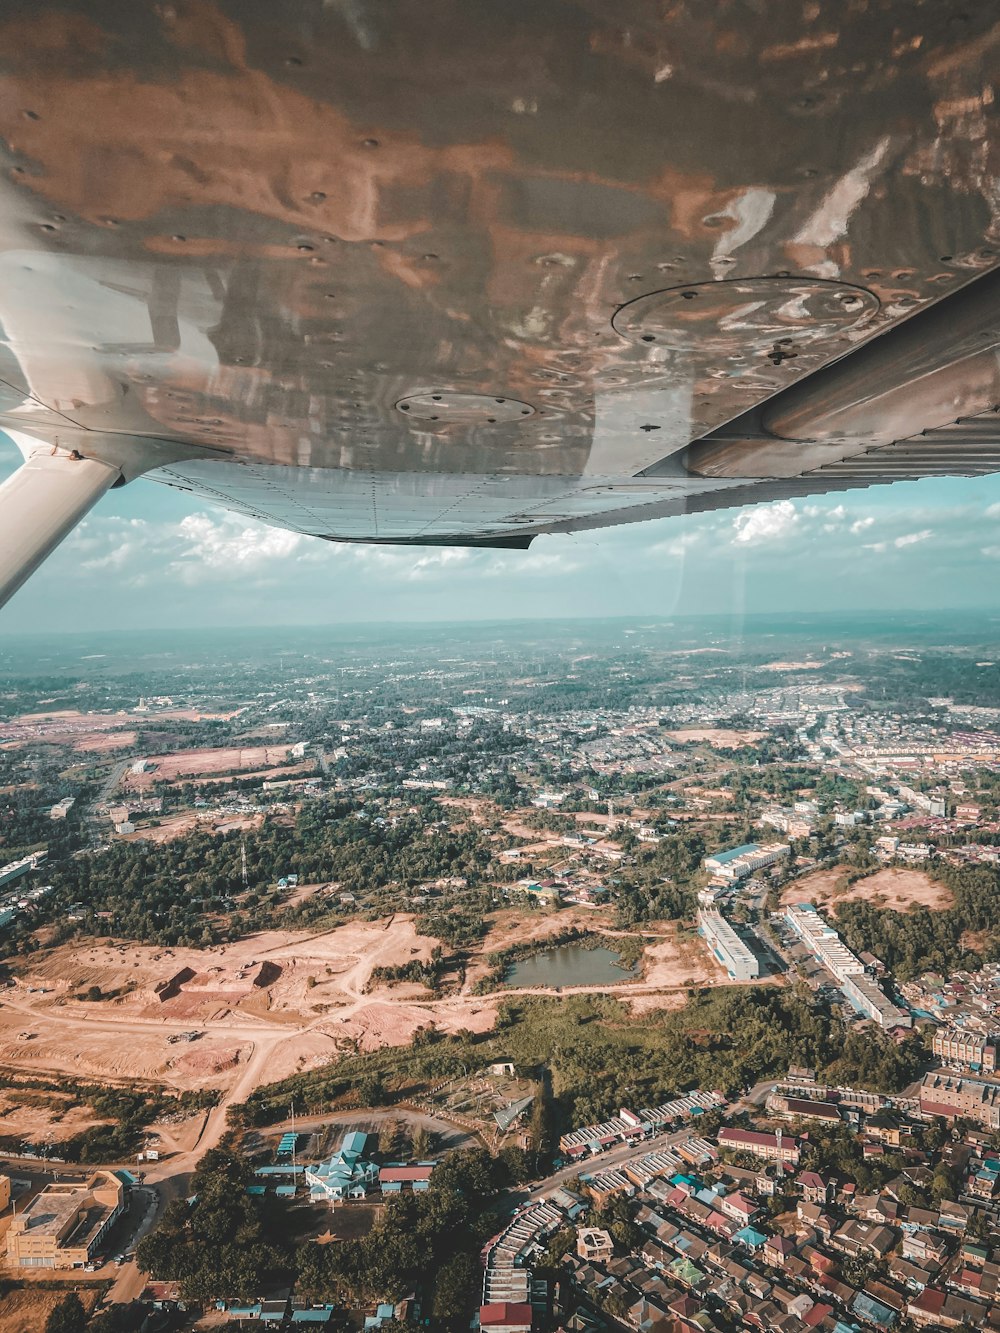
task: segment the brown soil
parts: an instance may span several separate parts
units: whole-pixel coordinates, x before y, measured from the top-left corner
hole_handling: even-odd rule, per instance
[[[963,949],[970,950],[979,953],[983,952],[990,938],[990,933],[987,931],[964,931],[960,938],[960,944]]]
[[[3,1093],[0,1097],[0,1131],[3,1135],[40,1141],[62,1142],[100,1122],[86,1105],[68,1106],[64,1109],[18,1101],[16,1094]]]
[[[108,733],[91,735],[77,741],[73,747],[76,752],[105,752],[120,749],[129,749],[137,743],[137,731],[121,731]]]
[[[707,743],[714,748],[734,749],[748,746],[765,737],[766,733],[713,728],[691,728],[665,732],[666,737],[680,743],[694,742]]]
[[[795,881],[786,888],[782,901],[786,905],[796,902],[813,901],[817,906],[832,905],[835,912],[838,903],[861,900],[871,901],[878,906],[904,912],[915,906],[922,906],[935,910],[944,910],[954,905],[953,895],[946,886],[934,880],[922,870],[893,867],[884,869],[857,881],[847,889],[840,889],[838,885],[844,874],[843,866],[814,872]]]
[[[155,770],[140,774],[127,773],[124,784],[133,789],[143,789],[152,785],[154,781],[169,781],[182,777],[190,777],[269,768],[280,764],[287,756],[292,745],[282,743],[266,746],[230,747],[215,749],[185,750],[170,754],[145,756],[155,766]]]
[[[186,835],[197,827],[219,834],[235,830],[259,828],[264,820],[264,813],[241,816],[230,816],[222,817],[218,814],[196,811],[177,814],[160,820],[154,825],[144,825],[132,834],[123,835],[122,841],[145,841],[163,843]]]
[[[64,1297],[67,1291],[77,1287],[74,1281],[74,1287],[61,1291],[51,1291],[29,1286],[22,1290],[11,1291],[0,1297],[0,1333],[39,1333],[44,1327],[51,1311]],[[91,1310],[96,1302],[99,1293],[81,1286],[77,1293],[86,1309]]]

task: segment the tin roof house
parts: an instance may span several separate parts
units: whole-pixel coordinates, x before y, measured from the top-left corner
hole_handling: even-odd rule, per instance
[[[378,1180],[378,1168],[375,1163],[365,1160],[363,1155],[368,1135],[361,1132],[351,1132],[346,1135],[337,1150],[328,1160],[306,1168],[306,1181],[310,1188],[310,1197],[314,1200],[325,1201],[332,1204],[351,1199],[363,1199]]]

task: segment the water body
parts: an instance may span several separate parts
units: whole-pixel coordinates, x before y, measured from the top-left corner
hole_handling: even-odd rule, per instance
[[[557,987],[587,985],[613,985],[635,977],[638,971],[637,965],[625,967],[619,965],[620,953],[606,947],[588,948],[578,943],[568,943],[531,956],[516,963],[509,968],[504,979],[504,985],[520,987]]]

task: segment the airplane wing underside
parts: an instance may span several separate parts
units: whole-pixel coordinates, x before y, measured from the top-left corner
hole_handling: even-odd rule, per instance
[[[10,0],[0,11],[0,420],[27,460],[0,492],[0,604],[108,487],[142,476],[281,527],[338,541],[525,546],[536,536],[928,475],[974,475],[1000,469],[1000,116],[991,76],[1000,52],[1000,24],[987,6],[935,4],[701,4],[573,0],[184,0],[95,6],[85,0]]]

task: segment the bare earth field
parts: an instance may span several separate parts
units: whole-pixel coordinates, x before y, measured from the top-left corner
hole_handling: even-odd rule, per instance
[[[50,1291],[38,1288],[29,1287],[24,1290],[11,1291],[0,1297],[0,1333],[38,1333],[43,1329],[51,1311],[63,1298],[67,1290]],[[99,1294],[81,1285],[77,1293],[86,1309],[92,1309]]]
[[[221,820],[218,814],[208,814],[198,811],[181,813],[161,819],[155,825],[145,826],[133,834],[123,835],[122,841],[145,841],[161,843],[186,835],[196,828],[216,833],[259,828],[264,820],[264,812],[243,816],[228,816]]]
[[[358,1043],[363,1047],[406,1043],[418,1027],[433,1021],[446,1031],[461,1026],[492,1026],[493,1013],[490,1005],[460,997],[454,1012],[438,1003],[412,1003],[394,991],[364,992],[372,967],[429,958],[436,941],[416,934],[412,917],[396,917],[381,921],[352,923],[321,934],[274,931],[208,950],[94,943],[89,947],[66,945],[34,958],[0,1003],[0,1064],[123,1080],[167,1081],[181,1088],[229,1086],[235,1071],[264,1049],[268,1052],[267,1081],[326,1060],[337,1050]],[[132,986],[128,994],[102,1002],[81,1001],[76,996],[95,984],[106,992]],[[182,977],[162,998],[155,988]],[[168,1040],[192,1032],[199,1034],[194,1040]]]
[[[950,891],[922,870],[893,867],[881,870],[858,881],[845,890],[838,891],[838,882],[844,873],[842,868],[821,870],[797,880],[786,888],[782,901],[786,905],[796,902],[813,901],[817,906],[832,905],[833,909],[841,902],[868,900],[881,907],[904,912],[919,905],[935,910],[943,910],[953,906],[954,900]]]
[[[138,737],[138,732],[130,730],[125,730],[89,735],[77,741],[73,747],[76,752],[83,753],[104,753],[122,749],[129,749],[136,745]]]
[[[706,743],[715,748],[735,749],[750,745],[764,738],[766,733],[713,728],[694,728],[665,732],[668,738],[681,743],[693,742]]]
[[[211,776],[236,771],[257,770],[282,764],[292,747],[288,744],[179,751],[171,754],[146,756],[155,767],[153,771],[140,774],[128,773],[123,784],[127,789],[142,790],[151,786],[154,781],[171,781],[182,777]]]
[[[20,1101],[15,1093],[0,1095],[0,1135],[59,1143],[100,1122],[86,1106],[68,1106],[64,1112],[44,1105],[32,1105],[30,1100]]]
[[[234,713],[202,713],[189,709],[175,709],[148,715],[123,712],[95,713],[82,713],[76,710],[60,710],[20,715],[3,724],[3,748],[17,749],[27,745],[42,744],[72,745],[77,751],[110,750],[134,743],[135,737],[127,738],[137,728],[178,721],[192,722],[231,718]]]
[[[826,663],[822,661],[809,660],[805,661],[777,661],[766,664],[766,669],[783,672],[821,669]]]
[[[256,1086],[326,1063],[339,1052],[408,1043],[418,1028],[431,1024],[444,1032],[491,1029],[501,997],[519,993],[550,994],[543,987],[476,997],[470,991],[488,967],[482,959],[472,961],[461,993],[437,997],[416,985],[368,988],[372,968],[428,959],[437,941],[417,933],[412,915],[397,915],[373,922],[355,921],[321,933],[272,931],[206,950],[103,943],[65,945],[33,955],[21,968],[16,985],[0,996],[0,1067],[106,1081],[165,1083],[180,1089],[219,1088],[244,1097]],[[645,1010],[682,1003],[687,987],[726,984],[727,979],[694,937],[679,933],[675,922],[653,923],[644,928],[647,945],[642,976],[614,986],[614,995]],[[555,914],[502,911],[493,917],[483,954],[518,941],[542,940],[573,925],[601,929],[607,912],[574,907]],[[77,998],[93,986],[120,995],[96,1002]],[[603,992],[602,986],[573,986],[561,992]]]

